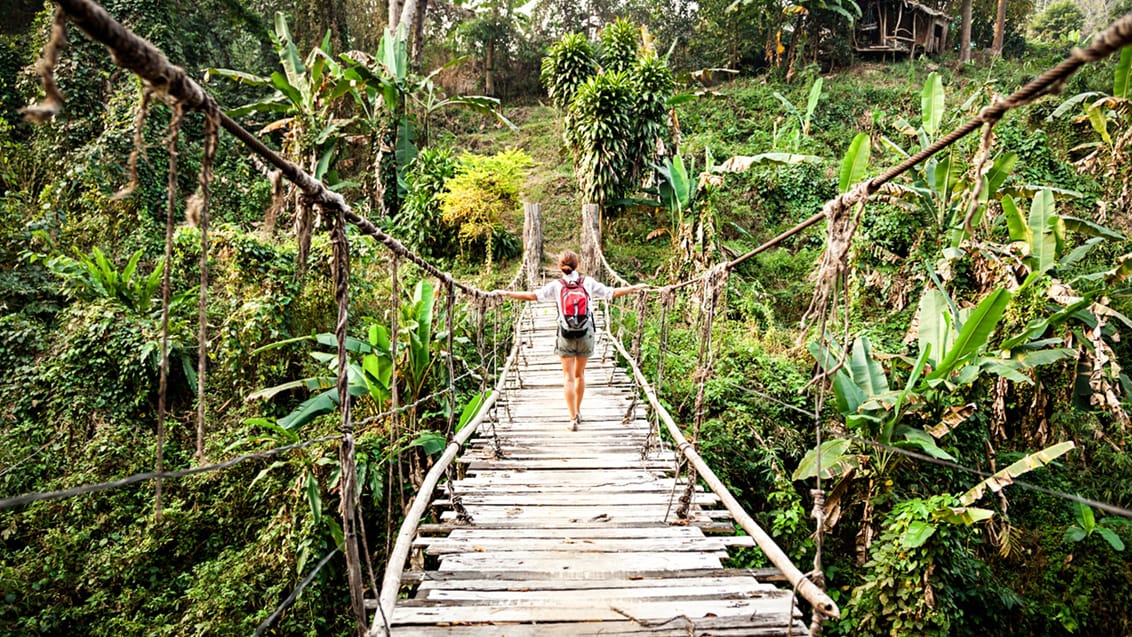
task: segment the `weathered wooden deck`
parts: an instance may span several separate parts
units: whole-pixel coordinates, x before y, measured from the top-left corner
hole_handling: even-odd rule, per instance
[[[533,333],[497,405],[498,457],[490,423],[482,426],[460,460],[464,474],[453,486],[474,524],[459,525],[444,487],[437,490],[434,506],[441,507],[441,524],[422,525],[414,542],[413,567],[402,581],[417,584],[410,598],[398,600],[388,621],[394,635],[527,636],[634,635],[799,636],[808,634],[791,592],[755,577],[776,572],[723,567],[730,548],[755,545],[748,536],[735,536],[727,510],[716,508],[718,497],[698,488],[687,524],[673,524],[684,484],[676,478],[673,452],[655,447],[643,455],[650,428],[643,402],[631,410],[634,389],[630,378],[617,366],[599,334],[598,350],[588,366],[586,391],[579,431],[569,431],[559,361],[553,354],[555,309],[549,304],[533,307]]]

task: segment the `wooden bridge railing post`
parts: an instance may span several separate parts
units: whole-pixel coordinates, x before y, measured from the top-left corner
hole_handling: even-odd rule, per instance
[[[601,205],[588,203],[582,205],[582,223],[581,236],[580,271],[587,274],[599,273],[602,265],[601,258]]]
[[[526,287],[530,290],[536,289],[540,284],[542,262],[544,246],[541,219],[541,204],[524,202],[524,225],[523,238],[525,247],[522,266],[526,274]]]

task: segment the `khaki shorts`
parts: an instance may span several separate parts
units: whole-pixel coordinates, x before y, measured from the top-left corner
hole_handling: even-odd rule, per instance
[[[555,349],[555,354],[561,357],[568,358],[591,358],[594,351],[595,345],[595,337],[594,328],[591,322],[584,336],[576,338],[569,338],[562,336],[561,332],[558,332]]]

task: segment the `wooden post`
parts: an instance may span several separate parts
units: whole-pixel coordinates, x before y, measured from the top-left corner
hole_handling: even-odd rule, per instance
[[[523,268],[526,273],[526,288],[530,291],[540,286],[542,260],[544,247],[541,223],[541,204],[524,202],[524,220],[523,243],[525,247]]]
[[[579,268],[582,273],[592,275],[600,272],[601,267],[600,256],[601,234],[601,205],[588,203],[582,205],[582,221],[580,261]]]

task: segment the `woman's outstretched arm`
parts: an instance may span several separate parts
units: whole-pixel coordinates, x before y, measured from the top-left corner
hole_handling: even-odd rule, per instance
[[[641,291],[648,287],[646,284],[637,284],[637,285],[626,287],[615,288],[612,293],[612,298],[615,299],[628,294]]]
[[[527,301],[533,301],[537,300],[537,296],[534,292],[503,290],[496,290],[494,293],[499,295],[518,300]]]

